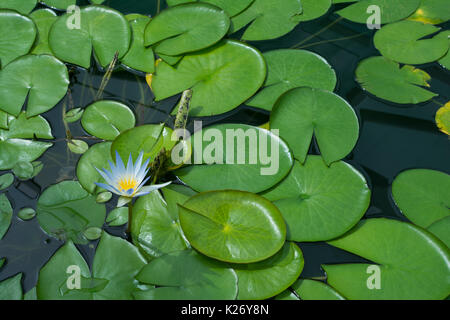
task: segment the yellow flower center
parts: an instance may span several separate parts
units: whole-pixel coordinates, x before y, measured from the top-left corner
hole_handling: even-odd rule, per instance
[[[119,189],[123,191],[127,191],[130,189],[135,189],[137,186],[137,181],[133,178],[135,177],[132,177],[128,178],[122,178],[118,183]]]

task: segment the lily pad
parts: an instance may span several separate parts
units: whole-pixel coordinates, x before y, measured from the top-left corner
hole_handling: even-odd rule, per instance
[[[103,230],[100,228],[94,227],[90,227],[85,230],[83,234],[86,238],[87,240],[91,241],[99,239],[101,237]]]
[[[21,180],[27,180],[31,179],[33,175],[34,169],[33,165],[29,162],[24,161],[20,161],[15,164],[15,165],[12,170],[15,176]]]
[[[159,287],[133,294],[137,300],[231,300],[236,298],[238,292],[237,277],[235,272],[224,264],[201,255],[192,250],[185,250],[165,255],[152,261],[143,268],[136,278],[141,282]]]
[[[6,195],[4,194],[0,194],[0,240],[2,239],[8,230],[11,224],[11,222],[13,210],[9,201]]]
[[[448,135],[450,135],[450,102],[448,102],[436,112],[435,120],[439,130]]]
[[[85,141],[81,140],[71,140],[67,142],[67,145],[70,151],[76,154],[84,154],[89,148],[89,146]]]
[[[331,6],[332,2],[331,0],[301,0],[301,3],[303,10],[301,14],[295,16],[293,19],[298,22],[314,20],[322,16],[327,13]]]
[[[111,200],[113,195],[111,192],[102,192],[98,194],[96,198],[97,203],[105,203]]]
[[[238,300],[260,300],[269,298],[274,296],[288,288],[299,277],[304,265],[303,255],[299,247],[293,243],[286,242],[282,249],[272,257],[260,262],[245,265],[232,265],[238,277],[238,283],[239,287]]]
[[[111,142],[104,142],[93,145],[88,151],[86,151],[80,159],[77,166],[77,176],[80,183],[84,189],[91,193],[101,192],[103,189],[97,186],[95,183],[106,183],[102,177],[95,168],[101,169],[104,168],[109,168],[109,164],[108,161],[112,161],[112,158],[110,154]]]
[[[270,121],[270,128],[279,130],[281,137],[286,141],[293,152],[296,159],[303,163],[305,160],[314,134],[322,156],[324,160],[328,165],[345,157],[352,151],[358,139],[359,133],[359,124],[357,116],[350,104],[334,93],[318,89],[308,88],[305,87],[293,89],[282,96],[275,105],[271,114]]]
[[[31,12],[35,7],[37,3],[37,0],[0,0],[0,8],[5,9],[10,9],[15,10],[21,13],[22,14],[27,14]]]
[[[18,217],[23,220],[26,221],[33,219],[36,215],[36,211],[32,208],[22,208],[18,213]]]
[[[308,279],[300,279],[292,285],[293,290],[297,293],[301,300],[345,300],[345,298],[340,294],[332,288],[326,284],[322,282]]]
[[[327,167],[320,156],[310,155],[303,165],[296,161],[292,170],[288,177],[273,189],[261,195],[273,202],[280,210],[286,222],[288,230],[286,239],[299,242],[306,241],[322,241],[336,238],[351,229],[362,217],[369,206],[371,193],[363,176],[352,166],[342,161],[336,162]]]
[[[209,3],[223,9],[228,15],[228,16],[232,17],[236,15],[241,12],[249,6],[254,0],[199,0],[201,1],[195,0],[165,0],[169,6],[172,6],[186,3],[197,2]]]
[[[3,300],[22,300],[23,294],[21,283],[22,277],[22,273],[19,273],[19,274],[4,280],[0,282],[0,301]]]
[[[104,140],[113,140],[121,133],[134,127],[136,122],[135,117],[131,109],[127,106],[119,102],[110,100],[104,100],[95,102],[87,107],[84,112],[81,121],[83,128],[90,134]]]
[[[444,67],[449,70],[450,70],[450,52],[447,52],[447,54],[439,60],[439,63]],[[442,37],[448,40],[448,44],[450,48],[450,30],[447,30],[442,32],[437,36]]]
[[[32,47],[36,37],[37,31],[35,24],[30,18],[13,11],[7,10],[0,10],[0,67],[3,68],[15,59],[28,53]],[[0,0],[0,9],[2,6],[2,1]]]
[[[365,90],[380,98],[400,104],[416,104],[429,100],[438,95],[423,88],[430,86],[428,82],[431,78],[426,72],[409,65],[405,65],[401,67],[395,62],[383,57],[372,57],[364,60],[359,64],[356,70],[356,74],[357,80]]]
[[[75,5],[77,1],[75,0],[46,0],[42,1],[39,1],[50,7],[61,10],[66,10],[69,6],[74,5]]]
[[[0,176],[0,190],[4,190],[8,188],[13,184],[14,180],[14,175],[10,173],[7,173]]]
[[[450,216],[450,176],[446,173],[433,170],[423,169],[414,169],[402,172],[394,180],[392,186],[392,195],[396,204],[404,215],[415,224],[421,227],[426,228],[430,227],[433,223],[446,217]]]
[[[123,64],[130,68],[148,73],[153,73],[155,70],[155,60],[152,48],[145,48],[144,43],[144,35],[145,29],[151,20],[149,17],[142,15],[131,14],[126,16],[127,21],[128,20],[132,30],[132,40],[131,45],[129,50],[126,54],[121,60]]]
[[[81,119],[82,116],[84,112],[84,109],[79,108],[75,108],[68,111],[68,112],[64,114],[64,120],[68,123],[72,123],[76,122]]]
[[[449,229],[450,231],[450,216],[446,216],[446,217],[442,219],[435,222],[426,229],[437,237],[447,245],[447,247],[450,247],[450,235],[448,231]]]
[[[380,23],[383,24],[390,23],[404,19],[414,13],[418,8],[422,0],[399,0],[395,1],[389,0],[361,0],[353,4],[352,4],[347,7],[336,12],[338,14],[344,18],[354,22],[366,24],[371,16],[373,15],[373,12],[368,12],[368,8],[371,6],[378,6],[380,9]]]
[[[296,87],[309,87],[333,91],[337,81],[335,72],[325,59],[315,53],[304,50],[283,49],[263,53],[266,61],[268,69],[268,73],[263,90],[245,104],[252,106],[268,110],[270,111],[279,97],[284,93]]]
[[[37,208],[37,217],[40,225],[43,230],[54,237],[73,240],[76,243],[85,243],[83,233],[87,228],[94,227],[101,228],[105,220],[106,212],[105,206],[96,202],[96,197],[90,194],[76,181],[63,181],[46,189],[41,195],[38,201]]]
[[[322,266],[327,274],[327,280],[330,285],[348,299],[361,299],[394,300],[405,299],[409,300],[436,299],[445,299],[450,291],[450,283],[447,277],[450,271],[450,256],[447,247],[421,228],[408,223],[382,218],[361,221],[357,226],[344,236],[328,243],[332,245],[372,261],[379,266],[379,273],[375,273],[367,268],[374,265],[365,263],[326,265]],[[379,289],[375,286],[376,282],[371,278],[379,276]]]
[[[409,17],[408,16],[408,20],[418,21],[426,23],[434,24],[438,24],[443,23],[450,20],[450,7],[446,0],[421,0],[421,4],[414,14]]]
[[[95,56],[102,67],[105,67],[109,65],[118,51],[120,60],[128,51],[131,40],[131,29],[129,24],[125,17],[119,12],[113,9],[102,6],[92,5],[81,9],[80,16],[81,23],[77,29],[73,22],[74,18],[71,14],[66,14],[58,18],[51,28],[49,35],[49,44],[55,56],[62,60],[85,68],[89,68],[91,64],[92,51],[94,51]],[[69,25],[74,28],[68,28]]]
[[[294,29],[298,23],[296,16],[302,13],[302,6],[300,0],[279,0],[275,6],[272,0],[255,0],[249,7],[238,15],[232,18],[232,25],[231,32],[235,32],[249,25],[243,34],[242,39],[252,41],[274,39],[282,36],[288,33]]]
[[[35,160],[41,156],[46,150],[53,145],[50,143],[37,141],[18,139],[9,139],[3,140],[0,135],[0,148],[2,151],[0,154],[0,170],[8,170],[13,168],[17,163],[22,161],[26,162],[30,162]]]
[[[115,237],[103,232],[102,236],[96,251],[91,273],[87,264],[82,256],[71,241],[68,242],[55,253],[55,254],[40,271],[37,287],[37,295],[40,300],[121,300],[132,299],[131,293],[136,289],[136,284],[134,278],[146,262],[135,247],[125,240]],[[76,269],[79,269],[81,280],[79,289],[74,289],[67,284],[74,284],[70,277],[76,274]]]
[[[287,175],[293,164],[293,159],[290,151],[286,143],[273,133],[264,129],[242,124],[219,124],[204,129],[193,134],[190,140],[193,149],[192,154],[191,165],[180,168],[174,172],[183,182],[198,192],[231,189],[257,193],[268,189],[278,183]],[[263,155],[267,152],[267,158]]]
[[[252,96],[264,82],[266,74],[266,68],[263,56],[255,49],[237,41],[225,40],[211,48],[195,53],[186,55],[174,68],[168,64],[163,62],[158,65],[152,83],[152,89],[158,102],[190,88],[194,91],[190,106],[190,116],[207,116],[224,113],[235,108]]]
[[[31,139],[35,138],[42,139],[52,139],[54,138],[52,134],[50,125],[44,117],[38,116],[27,118],[26,114],[22,111],[17,118],[12,117],[14,116],[9,116],[8,129],[1,134],[8,139]]]
[[[46,54],[53,55],[53,54],[49,46],[48,40],[48,36],[50,29],[53,24],[58,18],[56,13],[49,9],[41,9],[35,11],[30,14],[30,18],[31,17],[35,23],[38,30],[38,36],[31,53],[34,54]]]
[[[280,213],[276,207],[264,198],[254,194],[240,191],[229,190],[227,191],[215,191],[199,194],[192,197],[179,208],[180,223],[184,233],[190,244],[201,253],[218,260],[235,263],[246,263],[257,262],[269,258],[279,251],[285,242],[286,232],[286,226]]]
[[[215,6],[204,3],[189,3],[189,4],[172,7],[163,11],[152,19],[145,29],[145,45],[149,46],[153,45],[156,53],[166,55],[175,56],[204,49],[220,41],[228,32],[230,25],[230,20],[224,11]]]
[[[68,72],[66,66],[54,57],[46,55],[28,55],[17,59],[8,65],[0,71],[0,100],[1,102],[0,109],[12,115],[17,116],[19,115],[26,100],[27,102],[27,109],[26,114],[28,118],[45,112],[53,108],[66,94],[69,82]]]
[[[428,36],[439,31],[441,28],[419,22],[413,21],[401,21],[395,23],[389,24],[380,29],[374,36],[374,42],[376,47],[384,57],[388,58],[395,61],[406,64],[422,64],[435,61],[443,57],[449,49],[448,39],[437,35],[429,39],[419,40],[424,37]]]
[[[110,227],[118,226],[122,226],[128,222],[128,215],[129,211],[127,207],[119,207],[121,208],[116,208],[109,213],[107,218],[106,221]]]

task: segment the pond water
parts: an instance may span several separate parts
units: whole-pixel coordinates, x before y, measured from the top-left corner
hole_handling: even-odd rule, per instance
[[[390,193],[390,185],[394,177],[402,171],[413,168],[426,168],[449,172],[450,151],[448,137],[437,130],[433,119],[439,105],[432,101],[423,104],[400,106],[381,101],[360,89],[354,78],[354,71],[359,61],[364,58],[378,54],[372,43],[373,33],[362,26],[342,20],[328,27],[338,17],[331,12],[319,19],[301,24],[289,34],[276,40],[249,43],[263,52],[280,48],[289,48],[307,39],[312,38],[303,44],[303,48],[320,54],[335,68],[338,78],[337,94],[345,98],[357,111],[361,125],[360,136],[356,149],[345,159],[364,174],[370,185],[372,192],[371,206],[364,217],[388,217],[406,220],[393,205]],[[24,207],[35,207],[40,192],[58,181],[76,179],[75,170],[79,156],[67,151],[66,132],[62,119],[63,104],[68,108],[84,107],[93,102],[102,79],[102,73],[94,68],[89,72],[78,69],[71,70],[71,99],[68,95],[59,105],[43,115],[51,124],[56,143],[40,159],[45,165],[40,174],[31,181],[17,183],[7,191],[14,208],[14,215],[12,225],[0,244],[0,257],[7,257],[7,264],[0,272],[0,281],[20,272],[24,273],[23,287],[25,292],[35,286],[39,270],[64,242],[48,236],[40,228],[36,218],[26,222],[17,218],[17,212]],[[168,115],[180,96],[155,103],[143,75],[117,70],[113,75],[104,93],[104,98],[124,102],[135,111],[138,124],[165,122],[171,126],[173,119]],[[364,262],[360,258],[321,242],[315,243],[299,243],[305,258],[305,267],[301,277],[321,277],[325,274],[319,265],[327,263]],[[241,122],[258,126],[268,121],[269,114],[246,106],[242,106],[224,115],[208,118],[204,124]],[[443,104],[450,100],[450,74],[435,63],[419,67],[432,76],[431,89],[440,95],[434,100]],[[104,4],[125,13],[155,14],[157,10],[157,0],[108,0]],[[78,246],[86,259],[91,264],[97,242],[93,240],[90,244]],[[69,125],[73,137],[87,136],[79,124]],[[107,232],[125,237],[124,227],[106,227]],[[319,153],[313,143],[310,153]],[[188,127],[192,129],[193,119],[190,119]],[[346,37],[350,40],[330,41]],[[95,144],[96,140],[85,140]],[[109,205],[111,210],[115,199]],[[318,36],[311,38],[318,31]]]

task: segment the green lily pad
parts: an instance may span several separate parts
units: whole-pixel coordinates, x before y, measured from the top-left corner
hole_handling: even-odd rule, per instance
[[[406,64],[422,64],[435,61],[443,57],[448,50],[448,39],[438,36],[429,39],[419,40],[424,37],[428,36],[439,31],[441,28],[419,22],[413,21],[401,21],[395,23],[389,24],[380,29],[374,36],[374,42],[376,47],[384,57],[388,58],[395,61]]]
[[[48,37],[50,29],[53,24],[57,19],[57,14],[49,9],[41,9],[35,11],[30,14],[30,18],[31,17],[35,23],[38,30],[38,35],[37,42],[35,43],[31,53],[34,54],[46,54],[53,55],[48,42]]]
[[[115,237],[103,232],[102,236],[96,251],[91,272],[87,264],[73,243],[70,241],[60,248],[41,270],[39,276],[37,287],[37,295],[40,300],[121,300],[132,299],[131,293],[136,289],[136,284],[134,278],[139,271],[145,264],[145,259],[141,256],[136,248],[125,240]],[[70,277],[77,274],[69,267],[78,267],[80,272],[80,289],[70,289],[67,284],[73,284]]]
[[[81,119],[82,116],[84,112],[84,109],[79,108],[75,108],[68,111],[68,112],[64,114],[64,120],[68,123],[72,123],[76,122]]]
[[[303,10],[301,14],[295,16],[293,19],[298,22],[314,20],[322,16],[327,13],[331,6],[332,2],[331,0],[301,0],[301,3]]]
[[[300,249],[296,244],[287,242],[279,252],[270,258],[260,262],[244,265],[232,265],[238,277],[239,292],[237,300],[260,300],[270,298],[287,289],[299,277],[304,265],[303,255]]]
[[[317,141],[322,156],[327,165],[343,158],[351,152],[356,144],[359,134],[359,124],[357,116],[350,104],[334,93],[318,89],[308,88],[305,87],[293,89],[282,96],[275,105],[271,114],[270,121],[270,128],[279,130],[281,136],[288,144],[294,154],[294,157],[303,163],[305,160],[310,146],[313,133]]]
[[[18,161],[12,169],[15,176],[21,180],[28,180],[32,178],[34,172],[34,168],[32,164],[30,162],[22,161]]]
[[[208,3],[216,6],[224,10],[228,15],[228,16],[232,17],[236,15],[241,12],[249,6],[254,0],[199,0],[201,1],[195,0],[165,0],[169,6],[173,6],[181,4],[195,2],[199,2]]]
[[[103,230],[100,228],[94,227],[90,227],[85,230],[83,234],[86,238],[87,240],[91,241],[99,239],[101,237]]]
[[[447,52],[447,54],[439,60],[439,63],[447,69],[449,69],[450,71],[450,52]],[[448,44],[450,48],[450,30],[447,30],[442,32],[437,36],[442,37],[448,40]]]
[[[232,27],[231,32],[235,32],[249,25],[243,34],[242,39],[252,41],[274,39],[282,36],[288,33],[294,29],[298,23],[296,20],[296,16],[302,13],[302,6],[300,0],[279,0],[275,6],[272,0],[255,0],[249,7],[238,15],[232,18]]]
[[[37,0],[0,0],[0,8],[5,9],[10,9],[15,10],[23,14],[27,14],[31,12],[35,7],[37,3]]]
[[[80,159],[78,163],[76,172],[79,181],[85,190],[92,194],[100,192],[105,190],[96,185],[95,183],[105,183],[105,181],[95,168],[101,169],[104,168],[108,169],[109,165],[108,161],[113,161],[110,154],[111,142],[104,142],[93,145],[88,151],[86,151]]]
[[[293,159],[287,144],[276,135],[265,129],[242,124],[219,124],[204,129],[193,134],[190,140],[193,147],[191,165],[180,168],[174,172],[183,182],[198,192],[231,189],[257,193],[268,189],[278,183],[287,175],[293,164]],[[270,151],[270,158],[265,159],[264,150]],[[218,152],[223,149],[223,153]]]
[[[408,20],[418,21],[426,23],[439,24],[450,20],[450,7],[446,0],[421,0],[421,4],[414,14],[409,17],[408,16]]]
[[[189,4],[172,7],[163,11],[152,19],[145,29],[145,45],[149,46],[153,45],[156,53],[166,55],[175,56],[204,49],[213,45],[222,39],[228,32],[230,25],[230,19],[223,10],[205,3],[189,3]]]
[[[153,73],[155,70],[155,59],[152,48],[145,48],[144,43],[144,37],[145,29],[151,20],[148,16],[131,14],[126,16],[127,21],[128,20],[132,30],[133,35],[131,45],[129,50],[126,54],[121,60],[123,64],[130,68],[148,73]]]
[[[158,65],[152,83],[152,89],[158,102],[190,88],[194,91],[190,106],[190,116],[207,116],[224,113],[235,108],[252,96],[264,82],[266,74],[266,68],[263,56],[255,49],[239,42],[231,40],[224,40],[211,48],[195,53],[186,55],[175,68],[163,62]]]
[[[113,195],[111,192],[102,192],[98,194],[96,198],[97,203],[105,203],[111,200]]]
[[[333,91],[337,81],[335,72],[325,59],[315,53],[304,50],[283,49],[263,53],[266,61],[268,69],[268,73],[264,88],[247,103],[247,105],[265,109],[270,111],[280,96],[291,89],[298,87],[309,87]]]
[[[441,240],[448,246],[446,247],[450,247],[450,235],[448,231],[450,228],[450,216],[446,216],[446,217],[439,220],[430,225],[427,229],[427,230],[433,234]]]
[[[19,139],[12,139],[2,140],[0,136],[0,148],[2,151],[0,154],[0,170],[8,170],[13,168],[17,163],[22,161],[26,162],[30,162],[35,160],[41,156],[46,150],[52,146],[52,143]]]
[[[28,55],[17,59],[8,65],[0,71],[0,101],[2,101],[0,108],[4,111],[15,116],[19,115],[26,100],[27,100],[27,109],[26,114],[28,118],[45,112],[53,108],[66,94],[69,82],[68,72],[66,66],[54,57],[46,55]]]
[[[134,293],[135,298],[139,300],[230,300],[235,299],[238,292],[237,279],[236,273],[232,269],[217,261],[210,259],[191,250],[185,250],[168,254],[153,260],[143,268],[136,278],[139,281],[148,284],[156,285],[159,287],[139,292]]]
[[[438,95],[422,87],[429,87],[428,81],[432,78],[427,73],[422,70],[409,65],[405,65],[401,67],[395,62],[383,57],[371,57],[360,62],[356,70],[356,74],[357,80],[365,90],[380,98],[400,104],[416,104],[429,100]]]
[[[23,295],[23,300],[37,300],[37,298],[36,287],[34,287],[31,289]]]
[[[320,281],[311,280],[307,279],[300,279],[294,283],[292,287],[297,294],[301,300],[345,300],[345,298],[340,294],[332,288],[326,284]]]
[[[363,176],[352,166],[342,161],[336,162],[327,167],[320,157],[310,155],[303,165],[296,161],[292,170],[288,177],[273,189],[262,195],[274,203],[282,213],[288,227],[287,239],[300,242],[305,241],[322,241],[332,239],[343,234],[352,228],[362,217],[369,206],[371,193]]]
[[[396,204],[404,215],[415,224],[426,229],[433,223],[450,215],[450,176],[446,173],[433,170],[423,169],[414,169],[405,171],[398,175],[393,182],[392,187],[392,195]]]
[[[284,291],[275,297],[274,296],[274,300],[287,300],[296,301],[301,300],[297,297],[298,296],[289,290],[286,290]]]
[[[44,0],[39,2],[43,3],[50,7],[61,10],[65,10],[70,6],[75,5],[77,1],[75,0]]]
[[[338,14],[344,18],[354,22],[366,24],[371,16],[373,15],[373,12],[368,12],[368,8],[374,5],[380,7],[380,23],[383,24],[390,23],[404,19],[414,13],[421,3],[421,0],[399,0],[395,1],[387,0],[361,0],[353,4],[352,4],[345,8],[336,12]]]
[[[9,115],[5,112],[0,110],[0,129],[8,129],[8,121]]]
[[[18,217],[23,220],[26,221],[33,219],[36,215],[36,211],[32,208],[22,208],[18,213]]]
[[[50,125],[44,117],[40,116],[36,116],[28,118],[24,112],[21,112],[17,118],[9,115],[8,130],[1,133],[6,139],[31,139],[35,138],[42,139],[52,139],[54,138],[52,134]]]
[[[95,102],[87,107],[84,112],[81,121],[83,128],[90,134],[104,140],[113,140],[123,132],[134,127],[136,122],[135,117],[131,109],[127,106],[119,102],[110,100],[104,100]]]
[[[286,226],[280,213],[276,207],[264,198],[254,194],[240,191],[229,190],[227,191],[215,191],[199,194],[192,197],[179,208],[180,223],[184,233],[190,244],[200,252],[212,258],[226,262],[241,263],[257,262],[269,258],[279,251],[285,242],[286,232]]]
[[[127,207],[119,207],[121,208],[116,208],[109,213],[107,218],[106,221],[110,227],[118,226],[122,226],[128,222],[128,215],[129,211]]]
[[[14,175],[11,173],[7,173],[0,176],[0,190],[4,190],[8,188],[13,184],[14,180]]]
[[[80,29],[75,28],[71,29],[67,25],[72,27],[74,18],[70,14],[66,14],[58,18],[51,28],[49,35],[49,44],[55,56],[62,60],[85,68],[89,68],[91,64],[92,51],[94,51],[95,56],[102,67],[109,66],[117,51],[120,60],[128,51],[131,40],[131,29],[129,24],[125,17],[118,11],[103,6],[91,5],[81,9],[80,16]]]
[[[357,226],[344,236],[328,243],[334,246],[365,258],[379,265],[379,273],[372,271],[367,267],[374,266],[366,263],[328,265],[322,266],[327,274],[327,280],[330,285],[348,299],[361,299],[394,300],[405,299],[409,300],[436,299],[445,299],[450,293],[450,282],[448,278],[450,271],[450,255],[447,247],[425,231],[411,224],[394,220],[380,218],[362,221]],[[378,288],[375,279],[379,276]]]
[[[30,18],[13,11],[7,10],[0,10],[0,67],[3,68],[9,64],[12,61],[19,57],[27,54],[32,47],[36,37],[37,31],[35,24]],[[2,6],[2,1],[0,0],[0,9]]]
[[[81,140],[71,140],[67,142],[67,145],[70,151],[76,154],[84,154],[89,148],[89,146],[85,141]]]
[[[0,282],[0,300],[22,300],[23,294],[21,283],[22,277],[22,273],[19,273],[19,274],[4,280]]]
[[[0,193],[0,240],[2,239],[8,230],[11,224],[12,214],[13,214],[13,210],[9,201],[6,195],[2,193],[1,195]]]
[[[87,228],[94,227],[101,228],[105,220],[106,212],[105,206],[96,202],[96,197],[90,194],[76,181],[63,181],[46,189],[41,195],[38,201],[37,208],[37,218],[42,229],[49,234],[58,238],[69,239],[77,243],[84,243],[83,233]]]
[[[173,191],[166,191],[170,194],[171,198],[164,200],[159,192],[153,192],[138,199],[133,208],[133,218],[131,230],[133,241],[142,251],[145,255],[151,259],[169,253],[186,249],[189,245],[182,232],[178,218],[178,204],[182,204],[190,197],[179,192]],[[188,187],[183,188],[190,190]],[[195,195],[195,192],[190,193]]]

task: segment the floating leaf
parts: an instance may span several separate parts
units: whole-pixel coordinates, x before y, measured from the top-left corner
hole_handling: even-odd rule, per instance
[[[0,0],[0,8],[10,9],[15,10],[23,14],[27,14],[31,12],[35,7],[37,2],[37,0]]]
[[[15,60],[0,71],[0,102],[1,100],[0,109],[15,116],[19,115],[26,100],[27,100],[27,117],[31,117],[45,112],[53,108],[66,94],[69,82],[68,72],[66,66],[54,57],[46,55],[28,55]]]
[[[389,24],[380,29],[374,36],[374,42],[376,47],[384,57],[388,58],[395,61],[406,64],[422,64],[435,61],[444,56],[448,49],[448,40],[441,36],[435,36],[429,39],[419,40],[425,37],[437,32],[440,28],[414,21],[401,21],[395,23]]]
[[[450,102],[448,102],[448,103],[439,109],[436,114],[435,119],[437,125],[440,131],[444,132],[445,134],[450,135]]]
[[[276,6],[274,5],[273,0],[255,0],[247,9],[232,19],[232,32],[236,32],[249,24],[241,39],[252,41],[274,39],[282,36],[293,30],[298,23],[296,20],[296,16],[302,13],[302,6],[300,0],[279,0]]]
[[[0,176],[0,190],[4,190],[8,188],[13,184],[14,180],[14,175],[10,173],[7,173]]]
[[[131,109],[125,105],[119,102],[110,100],[104,100],[95,102],[86,108],[81,119],[82,126],[88,133],[101,139],[108,140],[113,140],[122,132],[132,128],[135,126],[135,117]]]
[[[128,242],[118,237],[114,237],[103,231],[94,259],[91,273],[87,264],[73,243],[70,241],[60,248],[41,270],[39,276],[37,287],[37,295],[40,300],[124,300],[132,298],[131,294],[136,288],[134,278],[140,269],[145,265],[145,261],[136,248]],[[73,265],[79,268],[81,279],[81,289],[69,289],[68,287],[73,281],[70,277],[74,275]]]
[[[193,0],[166,0],[167,4],[170,6],[186,3],[195,2],[199,2],[208,3],[216,6],[223,9],[228,15],[228,16],[232,17],[236,15],[241,12],[249,6],[254,0],[199,0],[201,1]]]
[[[0,129],[8,129],[8,121],[9,115],[6,113],[0,110]]]
[[[12,169],[17,163],[22,161],[26,162],[30,162],[35,160],[41,156],[46,150],[53,145],[50,143],[36,141],[17,139],[12,139],[2,140],[0,137],[0,148],[3,152],[0,152],[0,170],[5,170]]]
[[[418,21],[426,23],[435,24],[439,24],[448,21],[450,18],[450,8],[448,4],[447,0],[421,0],[421,4],[414,14],[409,17],[408,16],[408,20]]]
[[[28,180],[32,178],[34,172],[34,168],[32,164],[30,162],[24,161],[18,161],[12,169],[15,176],[21,180]]]
[[[257,193],[268,189],[280,181],[287,175],[293,164],[293,158],[287,145],[275,134],[267,130],[243,124],[219,124],[204,129],[193,134],[190,140],[193,149],[191,163],[195,164],[183,167],[173,172],[184,182],[198,192],[217,190],[232,189]]]
[[[361,0],[337,12],[341,16],[346,19],[359,23],[368,23],[369,19],[375,13],[367,9],[371,6],[378,6],[380,11],[380,23],[383,24],[390,23],[404,19],[414,13],[421,3],[421,0],[399,0],[395,1],[387,0]]]
[[[87,68],[90,68],[92,52],[94,50],[95,56],[102,67],[105,67],[109,65],[118,51],[119,60],[126,54],[129,48],[131,39],[131,29],[128,22],[120,12],[106,7],[93,5],[85,7],[80,11],[80,30],[74,24],[74,17],[70,14],[66,14],[58,18],[51,28],[49,35],[49,44],[55,56],[64,61]]]
[[[439,63],[447,69],[450,69],[450,50],[446,55],[439,60]],[[450,45],[450,30],[447,30],[442,32],[437,36],[447,39],[448,41],[449,47]]]
[[[320,157],[310,155],[303,166],[296,161],[292,170],[288,177],[273,189],[262,195],[273,202],[281,211],[286,222],[288,230],[287,239],[300,242],[305,241],[322,241],[336,238],[352,228],[362,217],[369,206],[371,194],[364,177],[352,166],[342,161],[336,162],[327,167]]]
[[[145,48],[144,43],[144,35],[145,29],[151,19],[149,17],[142,15],[131,14],[126,16],[127,21],[128,20],[132,30],[133,35],[131,45],[129,50],[126,54],[121,60],[123,64],[130,68],[148,73],[153,73],[155,70],[155,60],[152,48]]]
[[[135,298],[139,300],[234,300],[238,292],[237,279],[236,273],[232,269],[217,261],[208,258],[199,254],[192,250],[185,250],[168,254],[153,260],[142,269],[136,278],[141,282],[158,286],[157,288],[152,289],[134,294]]]
[[[36,26],[30,18],[13,11],[7,10],[0,10],[0,67],[3,68],[18,57],[25,55],[29,52],[35,40],[37,32]],[[0,0],[0,8],[2,7],[2,0]]]
[[[23,220],[26,221],[33,219],[36,215],[36,211],[32,208],[22,208],[18,213],[18,217]]]
[[[259,262],[246,265],[232,265],[238,277],[238,283],[239,287],[238,300],[260,300],[269,298],[274,296],[286,289],[298,278],[303,268],[304,264],[303,256],[301,251],[295,243],[286,243],[283,247],[277,254],[266,260]]]
[[[294,157],[301,162],[305,161],[311,142],[313,133],[317,141],[322,156],[327,165],[343,158],[351,152],[356,144],[359,134],[359,123],[355,112],[349,103],[334,93],[318,89],[308,88],[295,88],[282,96],[275,105],[271,114],[270,121],[270,125],[271,129],[279,129],[280,135],[288,144],[294,154]]]
[[[23,295],[23,300],[37,300],[37,298],[36,287],[31,288],[28,292]]]
[[[46,119],[41,116],[37,116],[28,118],[24,112],[21,112],[17,118],[10,116],[9,119],[9,130],[4,132],[4,137],[11,139],[31,139],[35,138],[42,139],[53,139],[53,137],[50,126]]]
[[[101,237],[103,230],[100,228],[94,227],[90,227],[85,230],[83,234],[87,239],[91,241],[99,239]]]
[[[86,151],[80,159],[78,163],[76,172],[79,181],[82,186],[86,190],[91,193],[95,193],[105,190],[99,187],[94,183],[105,183],[105,181],[96,169],[109,168],[109,164],[108,161],[113,161],[110,154],[111,142],[104,142],[93,145],[88,151]]]
[[[365,90],[380,98],[400,104],[416,104],[429,100],[438,95],[421,87],[429,87],[428,81],[432,78],[427,73],[422,70],[406,65],[400,68],[399,64],[384,57],[371,57],[360,62],[356,70],[356,74],[357,80]]]
[[[427,230],[436,236],[441,240],[448,246],[446,247],[450,247],[450,234],[448,231],[450,228],[450,216],[446,216],[446,217],[442,219],[435,222],[427,228]]]
[[[89,149],[89,145],[84,141],[80,140],[69,140],[67,144],[67,145],[71,152],[78,154],[83,154]]]
[[[110,227],[118,226],[122,226],[128,222],[128,213],[129,211],[127,207],[121,207],[113,210],[109,213],[107,218],[106,221]]]
[[[97,203],[105,203],[111,200],[112,196],[113,196],[111,192],[102,192],[98,194],[96,199]]]
[[[145,46],[153,45],[156,53],[166,55],[175,56],[204,49],[220,41],[228,32],[230,25],[230,20],[226,13],[215,6],[203,3],[192,3],[184,5],[176,6],[163,11],[153,18],[145,29]]]
[[[283,49],[263,53],[266,61],[268,69],[268,75],[263,90],[245,104],[252,106],[262,108],[270,111],[279,97],[284,93],[294,88],[303,86],[333,91],[337,81],[335,72],[325,59],[314,53],[305,50]]]
[[[237,263],[248,263],[260,261],[269,258],[279,251],[285,242],[286,226],[278,209],[267,200],[257,195],[246,192],[229,190],[227,191],[216,191],[199,194],[192,197],[180,207],[179,213],[181,226],[186,237],[192,246],[202,253],[212,258],[223,261]]]
[[[90,227],[96,227],[101,228],[105,220],[106,212],[105,206],[96,202],[96,197],[91,195],[86,191],[82,187],[77,181],[63,181],[46,189],[41,195],[38,201],[37,208],[37,218],[43,230],[49,234],[58,238],[63,238],[70,239],[76,243],[83,242],[82,232]]]
[[[307,279],[300,279],[292,285],[293,290],[297,293],[301,300],[345,300],[345,298],[340,294],[332,288],[326,284],[320,281],[311,280]]]
[[[2,193],[1,195],[0,193],[0,240],[2,239],[8,230],[11,224],[11,222],[13,210],[9,201],[6,195]]]
[[[183,58],[175,68],[163,62],[158,65],[152,83],[152,89],[158,101],[164,99],[191,88],[194,92],[190,106],[190,116],[207,116],[224,113],[233,109],[245,101],[257,91],[265,80],[266,70],[264,59],[260,53],[255,49],[239,42],[231,40],[225,40],[214,46],[203,51],[187,55]]]
[[[76,4],[76,0],[45,0],[39,2],[43,3],[48,6],[54,8],[61,10],[66,10],[68,7]]]
[[[403,299],[413,300],[432,299],[445,299],[450,291],[450,283],[447,277],[450,271],[450,258],[447,247],[423,230],[411,224],[394,220],[381,218],[362,221],[357,226],[344,236],[328,243],[332,245],[372,261],[379,266],[379,272],[367,268],[374,265],[365,263],[328,265],[322,266],[327,274],[327,282],[345,297],[351,299],[374,299],[385,300],[392,299],[396,300]],[[377,283],[374,279],[379,276],[378,290]]]
[[[76,108],[69,110],[64,116],[64,120],[68,123],[73,123],[81,119],[82,116],[84,112],[84,110],[80,108]]]
[[[38,36],[37,41],[34,45],[33,49],[31,53],[36,54],[46,54],[53,55],[53,54],[49,46],[48,40],[48,36],[50,29],[53,24],[57,19],[56,13],[49,9],[41,9],[35,11],[30,14],[30,18],[31,17],[35,23],[38,30]]]
[[[23,293],[21,283],[22,277],[22,273],[19,273],[19,274],[7,279],[0,282],[0,300],[22,300]]]
[[[301,0],[301,3],[303,10],[300,14],[293,17],[293,20],[298,22],[307,21],[313,20],[322,16],[327,13],[332,4],[330,0]]]

